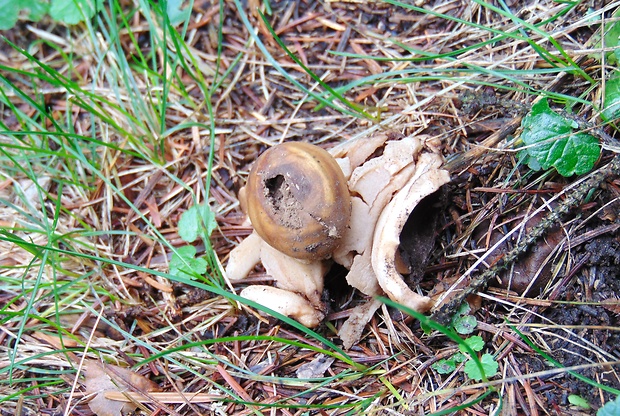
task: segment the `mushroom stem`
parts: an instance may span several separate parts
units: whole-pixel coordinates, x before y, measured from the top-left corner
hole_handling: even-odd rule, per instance
[[[308,300],[298,294],[270,286],[257,285],[247,287],[241,291],[240,296],[255,302],[298,321],[303,325],[309,328],[313,328],[319,325],[325,317],[323,313],[315,309]]]
[[[312,304],[315,309],[325,309],[321,298],[323,292],[324,276],[328,268],[327,262],[318,260],[307,262],[296,259],[280,252],[263,241],[261,252],[261,258],[267,273],[275,279],[278,288],[297,293],[302,295]]]
[[[250,272],[261,260],[261,246],[263,242],[261,238],[256,232],[252,232],[249,236],[242,241],[235,249],[231,251],[225,272],[230,281],[235,282],[244,279]]]

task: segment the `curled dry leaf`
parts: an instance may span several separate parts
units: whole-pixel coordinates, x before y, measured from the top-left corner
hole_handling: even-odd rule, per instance
[[[231,252],[226,271],[227,277],[234,282],[243,280],[259,261],[274,279],[277,287],[251,286],[243,290],[241,295],[289,316],[310,327],[317,326],[324,317],[326,308],[322,300],[323,278],[331,262],[335,261],[349,270],[346,279],[349,284],[369,296],[384,295],[419,312],[427,312],[432,305],[431,299],[412,291],[404,281],[397,267],[401,231],[418,203],[449,181],[449,173],[441,168],[442,160],[440,154],[424,151],[424,137],[404,137],[394,134],[378,134],[371,137],[345,142],[329,151],[344,174],[351,200],[351,216],[349,224],[329,259],[298,259],[290,257],[272,248],[255,232]],[[359,340],[364,327],[379,306],[379,302],[371,301],[354,309],[339,334],[348,349]]]
[[[616,298],[610,298],[604,300],[600,303],[604,308],[618,315],[620,315],[620,299]]]

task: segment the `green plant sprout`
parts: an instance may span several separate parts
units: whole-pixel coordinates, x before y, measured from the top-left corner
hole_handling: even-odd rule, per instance
[[[207,270],[207,261],[203,258],[196,258],[196,248],[192,244],[178,248],[177,250],[172,256],[169,267],[171,274],[191,279],[195,274],[204,275]]]
[[[602,95],[604,100],[601,111],[601,118],[607,122],[612,122],[620,118],[620,72],[617,65],[620,61],[620,20],[620,8],[614,12],[609,24],[603,23],[599,37],[596,43],[596,48],[608,50],[610,52],[593,54],[589,56],[600,62],[614,67],[606,82],[600,85],[604,89]]]
[[[581,408],[586,410],[591,408],[591,407],[587,400],[580,396],[575,394],[572,394],[567,397],[569,403],[573,405]]]
[[[448,358],[439,360],[432,365],[432,368],[441,374],[449,374],[455,371],[458,364],[465,363],[463,370],[470,379],[477,381],[481,381],[484,377],[492,377],[498,373],[498,364],[493,355],[488,353],[481,354],[480,361],[485,374],[482,374],[481,370],[477,363],[470,357],[464,344],[474,351],[479,353],[484,347],[484,342],[482,337],[476,335],[464,339],[462,344],[459,344],[459,352]],[[474,332],[477,325],[476,317],[469,315],[471,308],[467,303],[464,303],[458,312],[453,318],[450,324],[451,328],[461,335],[468,335]]]
[[[614,70],[608,80],[606,81],[604,91],[604,105],[601,114],[601,118],[605,121],[613,122],[620,118],[620,71]]]
[[[595,48],[609,50],[609,52],[604,53],[594,53],[589,56],[600,61],[603,56],[609,65],[616,65],[620,60],[620,40],[620,21],[616,19],[620,18],[620,9],[617,9],[609,20],[610,23],[602,22],[603,26],[601,29],[601,34],[597,34],[595,42],[596,46]]]
[[[182,214],[178,224],[178,232],[181,239],[188,243],[193,243],[199,236],[203,235],[203,239],[207,244],[213,231],[217,226],[215,216],[208,203],[198,204],[193,206]],[[191,278],[196,275],[203,275],[206,273],[208,264],[206,260],[200,257],[196,258],[197,249],[191,245],[187,245],[177,249],[172,256],[169,267],[171,274],[188,278]]]
[[[182,214],[178,224],[178,228],[179,236],[185,241],[189,243],[193,243],[203,231],[206,233],[206,237],[210,236],[217,226],[215,216],[207,202],[199,205],[194,205]]]

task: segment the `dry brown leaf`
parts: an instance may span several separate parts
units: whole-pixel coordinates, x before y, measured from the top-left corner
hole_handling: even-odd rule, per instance
[[[299,367],[296,372],[297,377],[303,379],[309,379],[314,378],[323,377],[324,373],[330,368],[335,359],[331,357],[327,357],[323,354],[319,354],[315,359],[310,362],[304,364]]]
[[[135,404],[112,400],[105,397],[106,392],[136,391],[141,393],[158,390],[158,385],[146,378],[128,369],[112,365],[103,364],[95,361],[89,361],[84,364],[85,387],[87,394],[95,396],[89,403],[90,409],[98,416],[121,416],[125,412],[131,411],[137,409]]]
[[[616,314],[620,314],[620,299],[616,298],[610,298],[604,300],[600,303],[604,308]]]

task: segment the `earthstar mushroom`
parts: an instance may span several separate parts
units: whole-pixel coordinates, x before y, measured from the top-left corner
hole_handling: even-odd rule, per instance
[[[275,175],[250,175],[245,193],[245,205],[250,213],[250,205],[259,206],[258,202],[267,200],[267,208],[260,208],[259,215],[249,214],[255,231],[231,252],[225,273],[232,282],[242,280],[260,260],[267,271],[274,278],[277,288],[262,286],[243,289],[241,295],[283,313],[310,327],[318,325],[324,319],[326,307],[322,300],[323,278],[332,260],[348,268],[347,282],[368,296],[387,295],[393,300],[420,312],[427,312],[433,304],[429,298],[418,294],[407,287],[395,264],[402,228],[417,204],[450,180],[448,172],[441,169],[442,159],[440,154],[424,151],[424,137],[405,137],[395,134],[377,134],[371,137],[348,141],[324,153],[336,157],[329,162],[322,162],[318,166],[330,166],[323,178],[329,178],[313,191],[331,202],[326,205],[318,204],[321,217],[330,204],[338,204],[338,210],[346,210],[347,220],[336,221],[346,225],[334,232],[331,224],[324,220],[318,221],[312,227],[323,232],[322,238],[331,244],[320,245],[320,249],[298,243],[301,237],[296,237],[282,246],[281,231],[271,235],[254,224],[269,216],[266,211],[297,210],[304,216],[306,208],[297,206],[303,199],[292,194],[307,186],[283,185],[292,176],[277,167],[277,156],[274,165],[257,161],[256,165],[274,171]],[[339,333],[346,349],[358,342],[364,327],[379,306],[380,302],[374,300],[354,308]],[[281,290],[296,294],[294,307],[282,295]],[[294,200],[289,204],[281,205],[282,197],[289,194]],[[285,217],[284,225],[296,225],[297,219]],[[289,143],[305,150],[316,146],[298,143]],[[278,145],[264,153],[273,151],[285,145]],[[256,182],[260,186],[250,186],[250,182]],[[308,215],[312,220],[317,215]]]

